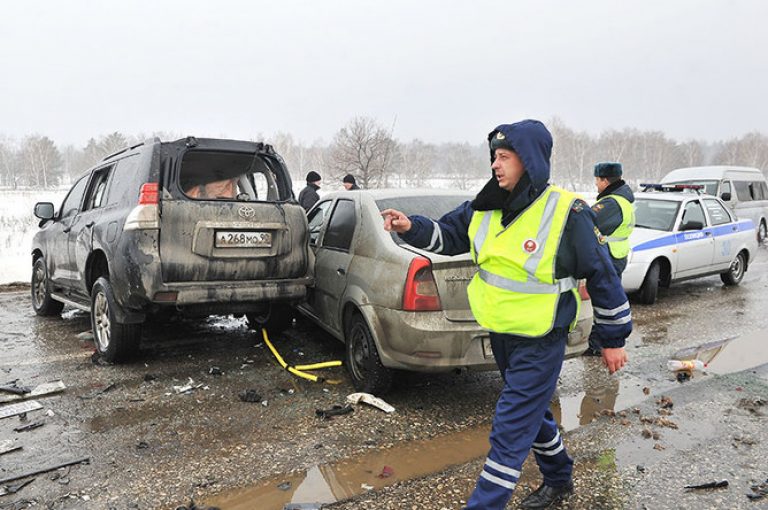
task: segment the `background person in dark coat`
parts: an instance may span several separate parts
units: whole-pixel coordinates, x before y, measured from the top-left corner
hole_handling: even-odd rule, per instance
[[[300,193],[298,199],[299,204],[307,211],[319,200],[319,195],[316,191],[320,189],[321,176],[315,171],[310,171],[306,177],[307,185]]]
[[[344,188],[349,191],[356,190],[360,189],[356,182],[355,178],[352,174],[348,174],[343,177],[342,181]]]

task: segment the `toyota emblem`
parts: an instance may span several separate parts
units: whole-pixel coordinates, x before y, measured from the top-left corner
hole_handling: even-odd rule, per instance
[[[254,208],[247,206],[243,206],[238,209],[238,215],[243,218],[248,219],[254,218],[255,216],[255,212],[256,212]]]

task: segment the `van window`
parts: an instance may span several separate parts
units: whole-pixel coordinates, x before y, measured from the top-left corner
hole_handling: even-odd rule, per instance
[[[266,157],[260,154],[217,151],[189,150],[183,156],[179,173],[178,182],[184,194],[189,198],[197,200],[262,201],[284,201],[291,198],[290,191],[284,172],[275,170]]]
[[[733,184],[736,191],[736,196],[739,201],[748,201],[752,200],[749,183],[746,181],[733,181]]]
[[[762,200],[766,198],[763,194],[763,190],[761,186],[761,182],[757,181],[749,184],[749,189],[753,200]]]
[[[723,194],[728,193],[732,193],[730,181],[723,181],[721,185],[720,196],[722,197]]]
[[[707,210],[712,221],[712,225],[715,226],[728,223],[732,221],[730,215],[724,207],[717,200],[709,199],[704,199],[704,203]]]

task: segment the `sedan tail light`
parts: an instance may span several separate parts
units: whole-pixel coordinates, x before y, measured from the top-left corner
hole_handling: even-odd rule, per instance
[[[408,273],[403,296],[403,310],[408,311],[438,311],[442,309],[440,300],[430,261],[424,257],[416,257],[411,262]]]

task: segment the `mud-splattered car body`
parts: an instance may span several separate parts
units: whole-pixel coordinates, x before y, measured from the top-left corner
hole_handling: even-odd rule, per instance
[[[340,192],[326,195],[309,211],[310,245],[315,254],[316,286],[310,291],[307,301],[299,306],[299,311],[346,344],[346,363],[357,389],[379,393],[386,390],[392,378],[392,368],[432,373],[460,368],[487,370],[495,367],[488,334],[475,320],[469,306],[466,287],[477,270],[469,255],[446,256],[418,249],[406,244],[395,235],[384,231],[380,210],[392,207],[409,214],[418,214],[437,218],[472,197],[464,193],[424,189],[408,190],[397,189]],[[592,323],[592,310],[588,296],[582,292],[583,301],[577,326],[569,338],[567,353],[569,357],[579,355],[585,350]]]
[[[188,138],[171,142],[149,141],[110,155],[78,178],[56,214],[51,203],[38,203],[34,212],[42,221],[32,244],[33,306],[40,315],[57,314],[64,303],[92,312],[97,347],[108,359],[119,360],[135,350],[141,326],[148,315],[168,308],[197,314],[220,313],[250,313],[261,322],[275,321],[281,313],[278,305],[289,305],[303,299],[312,280],[306,216],[294,198],[289,175],[279,155],[269,145],[253,142]]]

